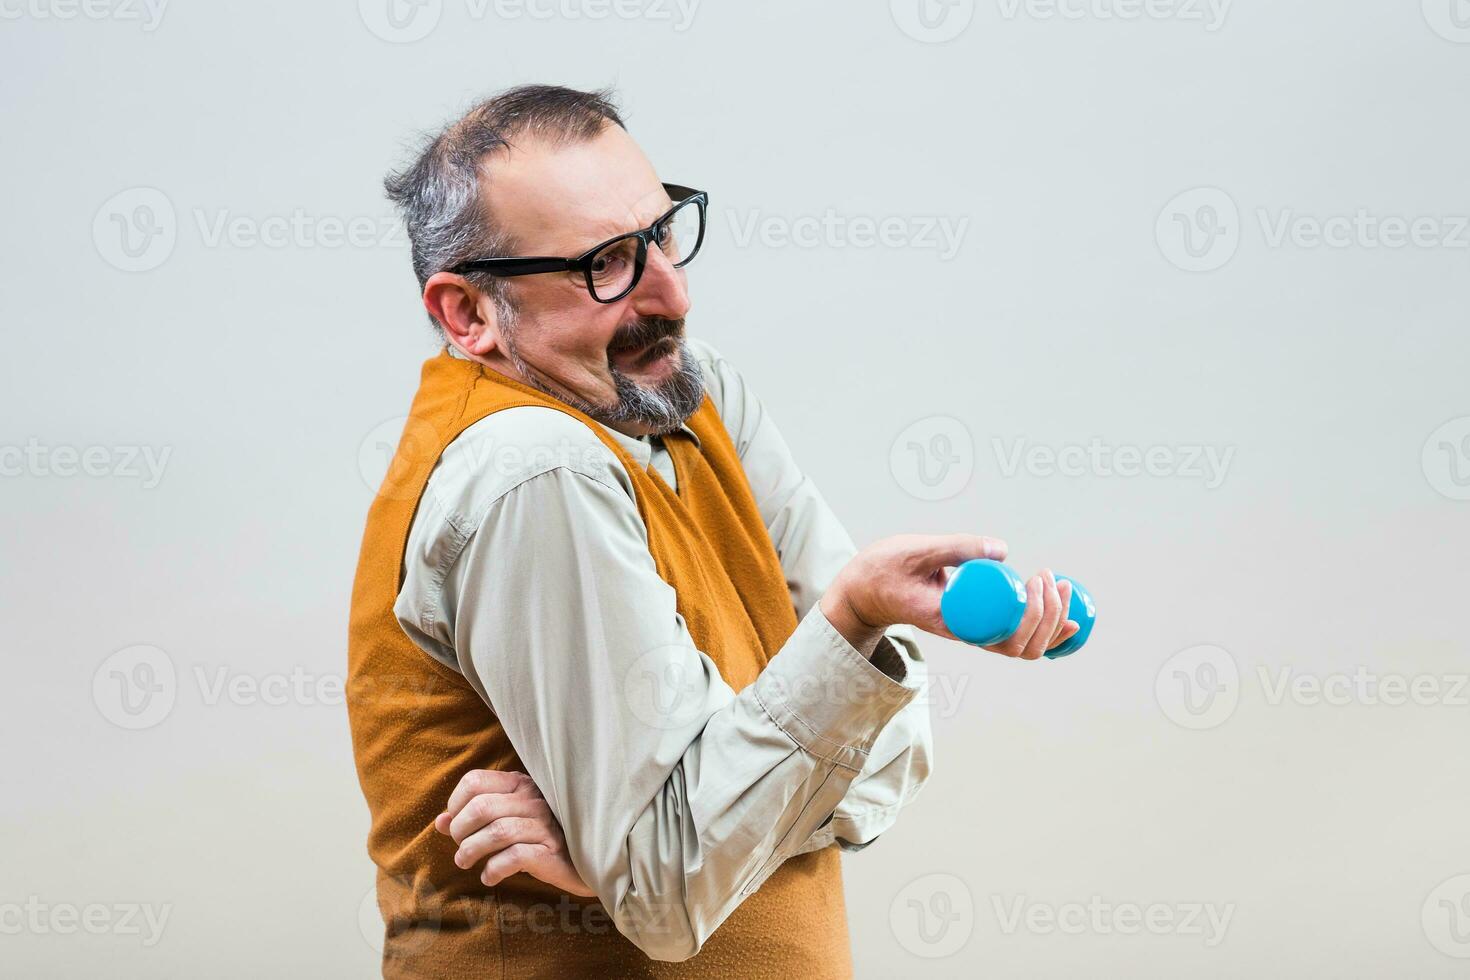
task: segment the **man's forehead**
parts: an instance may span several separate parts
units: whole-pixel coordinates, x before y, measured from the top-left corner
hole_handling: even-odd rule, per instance
[[[594,140],[555,145],[535,138],[516,140],[511,149],[498,152],[488,159],[487,201],[496,224],[510,233],[524,254],[574,254],[615,235],[646,226],[670,205],[652,165],[626,133],[617,127],[610,127]]]

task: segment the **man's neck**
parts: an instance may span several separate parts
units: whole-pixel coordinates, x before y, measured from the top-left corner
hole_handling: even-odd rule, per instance
[[[446,347],[451,356],[476,362],[493,371],[516,382],[526,385],[560,400],[565,401],[558,393],[548,390],[542,385],[533,383],[518,371],[513,363],[503,356],[496,360],[470,354],[451,342],[446,342]],[[651,427],[630,421],[610,422],[591,414],[594,420],[607,427],[632,438],[640,439],[657,434]]]

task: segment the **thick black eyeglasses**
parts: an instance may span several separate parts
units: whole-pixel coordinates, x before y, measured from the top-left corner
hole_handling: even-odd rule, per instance
[[[650,245],[659,247],[674,268],[681,268],[691,262],[700,249],[704,237],[708,196],[706,192],[666,183],[663,187],[675,205],[646,228],[621,235],[603,242],[575,258],[544,257],[495,257],[462,262],[447,270],[456,274],[478,271],[502,278],[565,271],[577,271],[583,274],[590,294],[598,303],[612,303],[624,297],[635,288],[643,273]]]

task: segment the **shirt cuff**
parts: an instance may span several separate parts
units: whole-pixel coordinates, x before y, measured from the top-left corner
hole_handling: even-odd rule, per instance
[[[892,717],[917,696],[917,690],[899,682],[856,650],[831,624],[816,603],[787,642],[756,679],[753,695],[774,722],[810,755],[854,771],[860,771],[877,736]]]
[[[906,624],[897,624],[888,628],[874,651],[873,662],[896,681],[916,689],[921,688],[925,682],[927,673],[923,656],[918,644],[917,633],[914,627]],[[880,661],[880,651],[892,651],[881,655],[885,658]]]
[[[886,633],[878,641],[869,661],[882,672],[896,682],[904,683],[908,674],[907,663],[894,640]]]

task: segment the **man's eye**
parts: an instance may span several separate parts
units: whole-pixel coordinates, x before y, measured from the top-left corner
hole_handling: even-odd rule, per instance
[[[601,255],[593,260],[591,268],[594,275],[601,276],[616,273],[622,266],[622,260],[620,256],[614,255]]]

